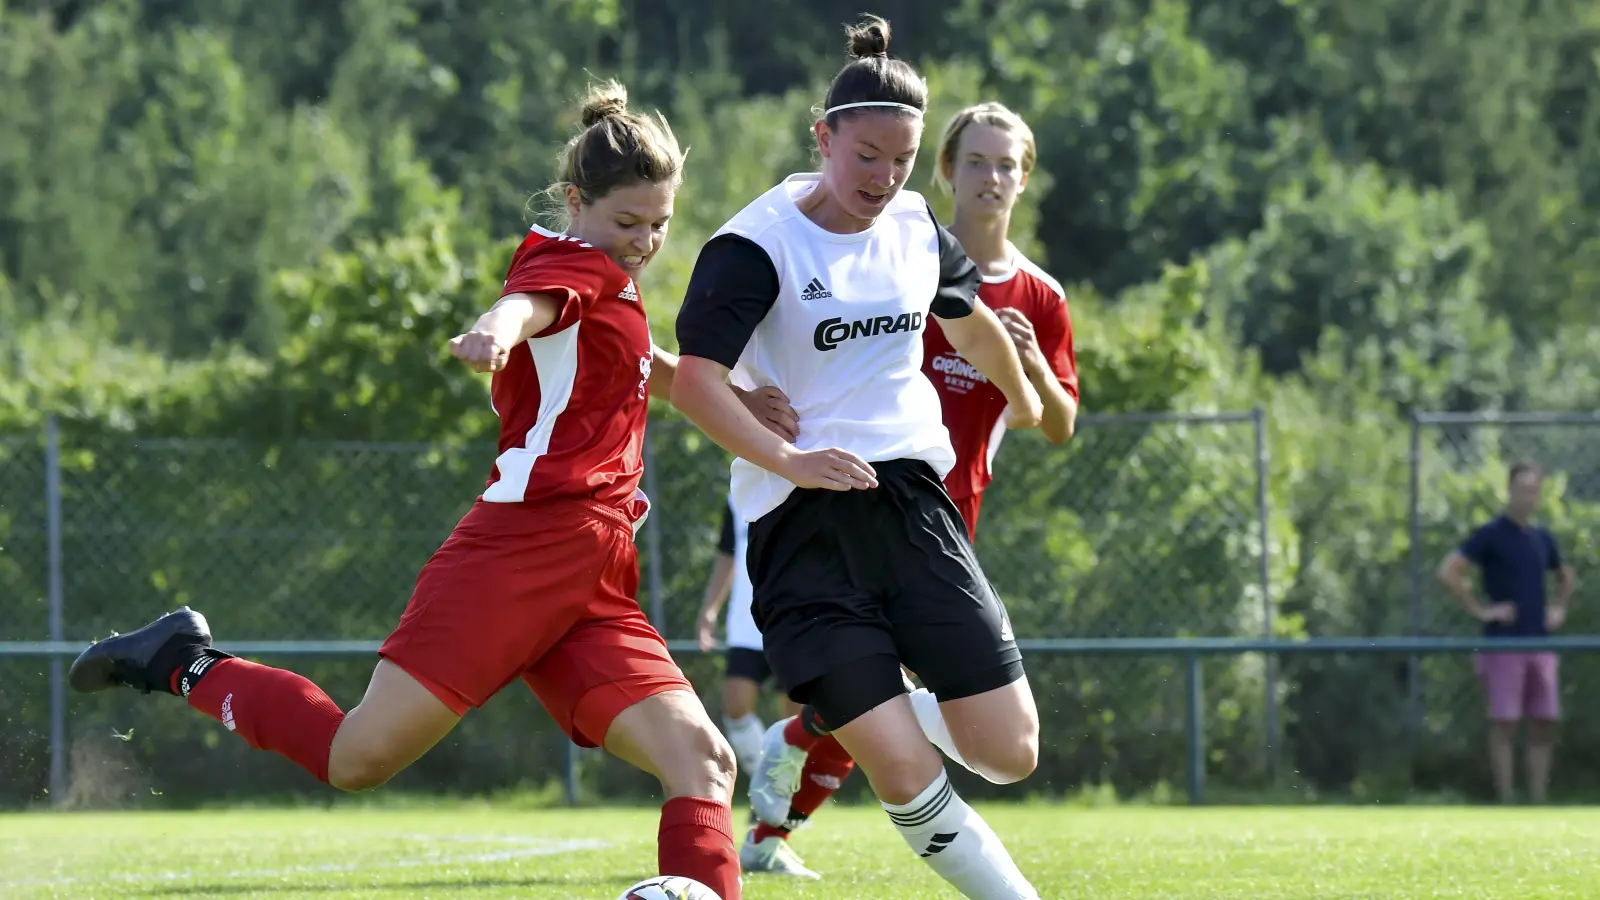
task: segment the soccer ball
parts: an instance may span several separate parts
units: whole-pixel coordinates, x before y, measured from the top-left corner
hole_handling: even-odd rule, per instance
[[[692,879],[680,876],[659,876],[637,883],[625,891],[617,900],[722,900],[712,889]]]

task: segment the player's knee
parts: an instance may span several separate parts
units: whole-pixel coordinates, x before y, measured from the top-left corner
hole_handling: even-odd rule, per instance
[[[987,781],[998,784],[1009,784],[1019,782],[1030,776],[1037,769],[1039,745],[1037,729],[1007,739],[990,742],[975,764]]]
[[[737,769],[733,750],[723,735],[710,722],[689,726],[671,743],[676,749],[659,760],[660,779],[667,796],[690,796],[722,801],[731,798]]]
[[[380,787],[401,769],[384,754],[367,750],[347,750],[343,752],[330,753],[328,768],[328,783],[339,790],[350,792],[360,792]]]
[[[1535,745],[1543,745],[1553,743],[1556,737],[1557,725],[1555,721],[1547,719],[1539,719],[1531,718],[1526,721],[1527,737],[1529,743]]]

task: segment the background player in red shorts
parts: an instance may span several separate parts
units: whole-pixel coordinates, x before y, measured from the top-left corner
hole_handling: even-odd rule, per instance
[[[582,110],[584,130],[567,145],[561,188],[572,223],[566,235],[535,227],[514,255],[500,300],[449,348],[476,371],[493,372],[492,401],[502,423],[498,455],[485,491],[422,570],[401,622],[385,643],[365,698],[347,714],[313,683],[294,673],[253,663],[213,649],[206,619],[186,608],[85,650],[71,669],[71,684],[81,692],[120,686],[178,694],[257,748],[278,752],[332,786],[351,791],[378,787],[449,734],[462,715],[520,676],[574,742],[605,749],[659,778],[666,794],[659,831],[659,872],[693,878],[730,900],[741,897],[729,802],[736,769],[731,750],[635,600],[639,574],[633,536],[649,505],[638,489],[649,394],[668,395],[676,360],[653,346],[635,278],[662,247],[682,171],[682,153],[664,119],[629,114],[622,86],[611,83],[593,89]]]
[[[939,179],[953,192],[954,216],[950,230],[983,276],[978,298],[1001,319],[1016,346],[1025,372],[1040,396],[1044,412],[1039,428],[1052,443],[1063,444],[1074,433],[1078,404],[1078,385],[1071,323],[1065,294],[1058,282],[1027,259],[1008,239],[1011,214],[1037,158],[1034,137],[1025,122],[1005,106],[991,102],[966,108],[951,119],[942,136],[938,160]],[[953,349],[934,316],[929,318],[925,333],[923,371],[939,391],[943,418],[958,460],[943,482],[975,541],[983,491],[992,479],[991,465],[1004,433],[1005,395]],[[799,716],[777,725],[768,733],[766,753],[750,775],[751,804],[762,820],[751,837],[757,842],[788,834],[814,814],[854,768],[848,752],[818,724],[806,732],[812,709],[804,708]],[[923,727],[952,758],[960,762],[932,696],[922,689],[911,695]]]

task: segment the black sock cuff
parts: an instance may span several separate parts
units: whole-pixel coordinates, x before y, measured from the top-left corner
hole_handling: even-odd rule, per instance
[[[172,665],[168,668],[164,666],[159,669],[176,673],[176,694],[186,698],[204,676],[209,673],[217,662],[222,659],[232,658],[232,655],[207,647],[190,645],[180,648],[173,648],[176,652]]]
[[[831,732],[812,705],[806,704],[802,709],[799,716],[803,728],[808,734],[819,738],[828,736]]]

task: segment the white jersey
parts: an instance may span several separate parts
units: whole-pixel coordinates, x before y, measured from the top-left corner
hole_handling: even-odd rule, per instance
[[[732,536],[733,580],[728,601],[726,621],[726,646],[761,651],[763,646],[761,633],[754,623],[752,610],[753,590],[746,562],[746,550],[749,530],[747,524],[735,516],[730,515]]]
[[[939,394],[923,372],[923,330],[929,313],[955,319],[972,313],[979,281],[978,272],[917,192],[901,190],[865,232],[839,235],[820,228],[799,210],[795,201],[818,187],[818,174],[792,175],[734,216],[703,249],[677,322],[681,353],[713,359],[731,368],[735,384],[748,389],[776,385],[789,399],[803,425],[796,446],[803,450],[838,447],[869,461],[918,458],[930,464],[942,480],[957,460],[942,418]],[[746,521],[755,521],[781,504],[794,488],[792,482],[740,458],[732,464],[733,504]]]

